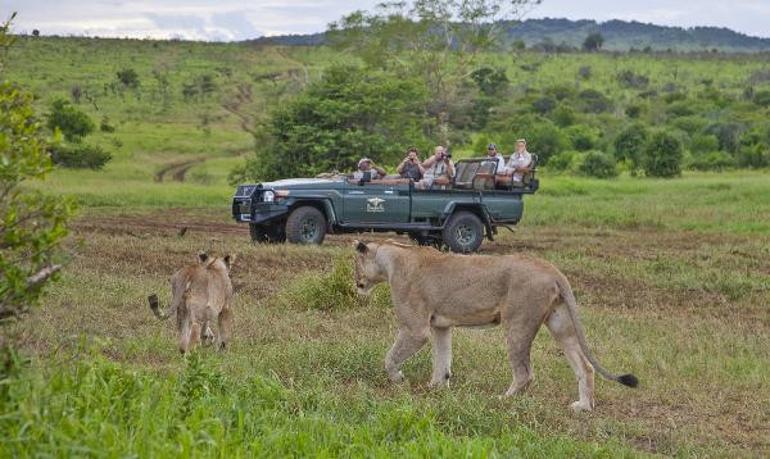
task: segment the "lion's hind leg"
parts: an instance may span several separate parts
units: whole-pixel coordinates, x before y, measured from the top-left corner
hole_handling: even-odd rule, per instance
[[[561,346],[578,380],[579,400],[571,404],[574,411],[591,411],[594,407],[594,369],[588,360],[579,344],[575,328],[565,305],[559,305],[551,314],[547,321],[547,325],[551,333]]]
[[[432,387],[445,387],[449,385],[449,380],[451,376],[452,348],[452,341],[451,328],[441,328],[431,327],[433,338],[432,346],[433,364],[433,371],[431,380],[429,384]]]
[[[220,350],[225,350],[230,339],[233,318],[233,314],[231,308],[224,308],[218,315],[219,346]]]

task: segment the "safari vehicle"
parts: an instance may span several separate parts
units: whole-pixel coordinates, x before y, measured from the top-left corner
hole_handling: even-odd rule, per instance
[[[455,252],[464,253],[477,251],[485,236],[491,241],[499,228],[517,224],[523,216],[523,195],[535,193],[540,183],[535,176],[537,158],[533,154],[533,166],[520,187],[502,183],[495,175],[496,162],[483,159],[460,160],[456,164],[456,172],[453,182],[442,187],[434,186],[430,189],[420,190],[408,179],[361,180],[353,181],[344,176],[329,178],[290,179],[238,186],[232,202],[232,214],[237,222],[249,223],[252,241],[259,242],[321,244],[327,233],[392,232],[408,235],[419,244],[446,247]]]

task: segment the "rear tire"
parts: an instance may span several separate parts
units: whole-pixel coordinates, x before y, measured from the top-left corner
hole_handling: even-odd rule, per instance
[[[286,222],[285,232],[286,238],[290,243],[307,244],[321,244],[325,238],[327,221],[323,213],[314,207],[310,206],[304,206],[296,209],[290,214]]]
[[[459,253],[465,253],[476,252],[482,243],[484,235],[484,225],[477,215],[471,212],[465,211],[458,211],[451,216],[443,231],[443,240],[452,252]]]

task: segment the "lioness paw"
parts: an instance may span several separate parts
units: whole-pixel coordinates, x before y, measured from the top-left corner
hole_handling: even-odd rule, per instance
[[[592,411],[593,408],[590,403],[583,402],[579,401],[576,401],[570,404],[571,407],[576,413]]]

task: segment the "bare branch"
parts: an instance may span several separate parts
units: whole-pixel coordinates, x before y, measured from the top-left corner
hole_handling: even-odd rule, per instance
[[[49,265],[39,270],[37,273],[32,275],[27,278],[27,288],[30,289],[36,287],[44,282],[54,274],[59,271],[62,267],[62,265]]]

